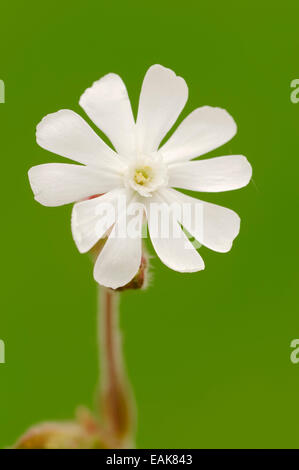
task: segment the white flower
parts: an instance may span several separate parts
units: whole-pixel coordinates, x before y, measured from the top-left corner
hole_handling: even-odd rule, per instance
[[[110,73],[94,83],[80,98],[80,105],[92,121],[106,134],[113,144],[115,151],[106,144],[79,115],[70,110],[62,110],[46,116],[37,127],[37,141],[40,146],[52,152],[75,161],[84,165],[56,163],[39,165],[29,169],[29,179],[36,200],[46,206],[57,206],[74,202],[72,218],[72,231],[74,239],[80,252],[88,252],[101,237],[108,234],[99,232],[98,222],[101,204],[108,202],[115,205],[120,197],[137,200],[143,204],[147,215],[149,233],[158,256],[169,268],[182,272],[193,272],[204,269],[204,263],[200,255],[191,245],[186,236],[165,238],[153,235],[155,224],[149,209],[150,202],[161,204],[167,208],[174,202],[202,208],[203,229],[192,233],[192,227],[184,226],[200,243],[213,250],[220,252],[228,252],[239,231],[240,221],[239,216],[231,210],[184,195],[172,187],[205,192],[216,192],[236,189],[248,185],[253,170],[243,155],[224,156],[196,161],[191,160],[215,149],[230,140],[236,134],[236,124],[230,115],[223,109],[206,106],[195,109],[179,126],[164,145],[159,148],[160,143],[176,121],[187,100],[188,90],[185,81],[171,70],[155,64],[147,71],[142,86],[136,124],[134,119],[126,88],[120,77]],[[94,275],[97,282],[108,287],[117,288],[129,282],[138,271],[142,255],[141,232],[138,237],[117,238],[112,235],[120,221],[111,219],[112,230],[95,264]],[[86,199],[105,192],[104,196]]]

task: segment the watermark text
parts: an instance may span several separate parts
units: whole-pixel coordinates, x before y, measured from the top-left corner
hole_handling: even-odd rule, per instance
[[[4,81],[0,79],[0,103],[5,103],[5,86]]]
[[[5,363],[5,344],[3,340],[1,338],[0,341],[0,364],[3,363]]]

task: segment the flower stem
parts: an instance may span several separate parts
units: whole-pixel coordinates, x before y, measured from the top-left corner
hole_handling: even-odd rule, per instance
[[[121,343],[121,334],[119,328],[119,314],[118,312],[119,296],[118,292],[100,286],[99,332],[100,360],[102,377],[101,384],[100,406],[105,428],[115,443],[115,447],[134,447],[135,415],[135,409],[134,402],[124,366]]]

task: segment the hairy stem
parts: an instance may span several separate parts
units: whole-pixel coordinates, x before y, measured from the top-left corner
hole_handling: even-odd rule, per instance
[[[100,360],[101,368],[101,400],[100,405],[105,427],[115,442],[117,447],[134,447],[133,440],[135,428],[135,407],[131,391],[124,366],[121,343],[121,334],[119,328],[118,299],[119,294],[107,288],[101,287],[100,292],[99,327]]]

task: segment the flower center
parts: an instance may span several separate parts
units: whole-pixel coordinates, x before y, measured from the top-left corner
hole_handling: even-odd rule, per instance
[[[144,166],[146,167],[139,168],[135,170],[134,181],[137,183],[135,184],[144,185],[146,184],[151,180],[152,176],[152,168],[149,166]]]
[[[168,180],[167,175],[167,168],[160,156],[154,154],[150,156],[139,156],[128,168],[124,175],[124,182],[127,187],[130,187],[139,193],[142,197],[148,197],[152,196],[152,193],[160,187],[167,185]]]

